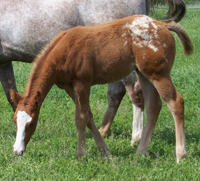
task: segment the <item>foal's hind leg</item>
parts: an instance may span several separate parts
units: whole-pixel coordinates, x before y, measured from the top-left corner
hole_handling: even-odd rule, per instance
[[[77,82],[74,84],[75,102],[76,108],[75,115],[76,125],[78,133],[78,148],[76,156],[79,158],[84,155],[85,149],[85,130],[86,126],[89,128],[94,138],[96,143],[99,150],[103,155],[107,155],[107,147],[104,141],[94,123],[92,114],[90,108],[89,103],[90,89],[90,85],[87,85],[87,83]]]
[[[177,164],[181,158],[186,154],[185,140],[184,123],[184,101],[180,94],[177,91],[174,86],[172,82],[169,74],[165,74],[167,75],[160,75],[160,78],[156,80],[157,79],[151,79],[151,81],[157,90],[160,95],[164,100],[169,108],[172,114],[175,121],[176,135],[176,148]],[[146,94],[152,92],[153,88],[152,89],[152,83],[150,87],[144,82],[147,82],[147,80],[140,72],[138,73],[141,82],[144,95],[147,112],[147,125],[142,135],[142,138],[137,150],[138,153],[145,153],[147,150],[147,141],[149,133],[153,131],[153,127],[155,126],[154,122],[152,121],[149,122],[149,119],[152,119],[152,113],[150,112],[148,114],[148,99],[146,99]],[[152,97],[148,97],[152,100],[150,106],[152,105],[153,101]],[[150,123],[150,126],[148,126],[148,123]],[[153,111],[152,107],[151,111]],[[155,93],[155,88],[154,91]],[[158,117],[158,112],[157,115]]]
[[[162,104],[161,100],[157,91],[151,82],[146,78],[139,72],[138,73],[140,80],[144,97],[147,118],[146,125],[143,131],[141,139],[137,149],[137,153],[144,154],[147,152],[149,144],[153,130],[157,121],[158,116],[162,106]]]
[[[126,92],[126,90],[122,82],[120,81],[118,82],[108,84],[108,91],[107,95],[108,103],[108,107],[106,113],[104,117],[101,125],[99,131],[100,132],[102,136],[106,136],[110,128],[114,118],[118,109],[122,99],[124,96]]]
[[[176,149],[177,163],[179,163],[179,161],[186,153],[185,139],[184,122],[184,100],[180,94],[178,93],[173,84],[170,77],[165,77],[157,81],[155,80],[153,81],[154,85],[166,103],[172,114],[175,122],[176,136]]]

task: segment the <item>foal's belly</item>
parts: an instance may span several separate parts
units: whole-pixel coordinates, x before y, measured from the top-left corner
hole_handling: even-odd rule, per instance
[[[104,84],[118,81],[129,75],[130,73],[136,69],[136,66],[134,62],[128,62],[130,63],[125,62],[121,62],[121,63],[116,65],[112,64],[108,67],[105,69],[103,68],[95,69],[95,73],[93,81],[93,85],[96,84]]]

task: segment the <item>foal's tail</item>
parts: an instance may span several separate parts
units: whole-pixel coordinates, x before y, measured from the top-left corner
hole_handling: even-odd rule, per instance
[[[177,34],[180,41],[183,46],[185,55],[191,55],[193,52],[193,46],[192,42],[189,37],[185,30],[178,24],[174,22],[170,22],[172,23],[167,24],[167,28],[171,31],[175,32]]]

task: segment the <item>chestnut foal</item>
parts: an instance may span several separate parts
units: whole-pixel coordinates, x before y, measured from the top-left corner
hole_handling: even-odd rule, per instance
[[[78,158],[84,155],[85,145],[85,132],[86,126],[89,128],[96,142],[98,148],[103,155],[107,155],[107,147],[104,141],[94,123],[93,118],[89,104],[90,86],[97,84],[104,84],[120,80],[127,76],[134,70],[136,70],[140,79],[146,107],[147,121],[137,152],[142,154],[147,152],[150,139],[161,108],[161,96],[167,104],[175,120],[176,132],[176,149],[177,163],[186,154],[184,124],[184,100],[174,87],[170,77],[170,73],[175,57],[175,43],[173,35],[170,31],[174,31],[178,36],[183,46],[185,54],[189,56],[193,51],[192,43],[184,30],[177,23],[171,23],[167,24],[156,20],[144,15],[137,16],[132,16],[97,26],[81,26],[59,33],[55,38],[37,57],[35,61],[35,67],[29,80],[23,96],[11,89],[11,96],[13,101],[17,106],[13,119],[16,125],[17,129],[16,141],[14,145],[14,151],[16,155],[22,155],[25,151],[26,146],[36,128],[41,105],[52,86],[56,84],[59,88],[64,89],[73,100],[76,106],[75,117],[78,134],[78,146],[76,156]]]

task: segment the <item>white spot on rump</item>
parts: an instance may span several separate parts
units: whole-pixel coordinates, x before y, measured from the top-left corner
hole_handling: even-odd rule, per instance
[[[125,31],[122,36],[126,35],[126,32],[130,32],[128,33],[132,36],[133,42],[136,46],[141,47],[147,47],[151,49],[155,52],[159,49],[152,43],[155,42],[159,44],[157,31],[158,27],[154,22],[154,20],[153,19],[149,17],[144,15],[145,16],[141,16],[134,19],[134,21],[130,24],[127,23],[124,27],[126,30],[128,29],[129,31]]]
[[[17,131],[16,140],[14,146],[14,151],[16,154],[20,154],[21,151],[25,151],[24,139],[25,135],[25,129],[26,123],[30,122],[32,119],[32,117],[28,115],[25,111],[18,111],[17,116]]]
[[[158,49],[158,48],[151,44],[149,44],[148,47],[152,49],[152,51],[153,49],[155,53]]]
[[[124,44],[125,47],[127,43],[127,39]]]

